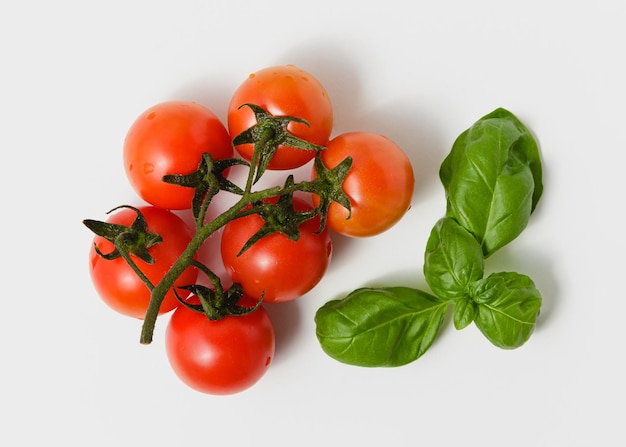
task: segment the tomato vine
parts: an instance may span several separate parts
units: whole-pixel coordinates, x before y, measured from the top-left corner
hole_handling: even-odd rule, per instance
[[[134,228],[122,228],[98,221],[84,220],[85,225],[100,236],[116,233],[116,237],[111,239],[120,253],[132,263],[151,291],[151,299],[144,318],[139,342],[146,345],[152,342],[155,325],[164,297],[182,273],[191,266],[199,267],[202,272],[209,276],[218,294],[222,293],[218,278],[205,266],[201,265],[195,258],[205,241],[230,221],[252,214],[260,215],[268,224],[251,237],[245,249],[267,235],[280,232],[295,240],[299,238],[299,225],[320,215],[320,232],[324,229],[328,209],[333,202],[338,202],[349,211],[351,205],[342,188],[343,181],[350,169],[351,157],[347,157],[336,167],[329,169],[320,161],[319,154],[325,147],[310,143],[291,134],[287,129],[288,123],[295,122],[307,124],[303,119],[287,116],[273,116],[258,105],[244,104],[255,112],[257,124],[233,138],[233,145],[254,144],[254,154],[251,163],[239,158],[216,160],[208,153],[204,153],[198,168],[190,174],[172,174],[164,176],[163,182],[194,189],[194,193],[191,207],[195,224],[195,234],[185,249],[161,280],[152,285],[127,255],[124,241],[133,235],[137,240],[133,253],[147,253],[148,244],[142,245],[141,239],[154,244],[154,238],[146,230],[142,233]],[[280,145],[316,152],[314,166],[316,178],[295,183],[292,175],[288,176],[284,185],[255,190],[254,186],[265,172],[272,157]],[[214,197],[223,190],[239,196],[238,201],[229,208],[213,219],[207,220],[207,209]],[[298,191],[313,194],[320,198],[319,205],[312,210],[299,212],[293,208],[293,194]],[[242,165],[248,168],[246,183],[243,188],[228,180],[224,172],[235,165]],[[225,301],[205,299],[201,309],[210,318],[231,313],[222,309]],[[191,284],[186,290],[207,294],[206,290]],[[277,197],[279,201],[269,206],[265,201]],[[254,307],[245,312],[253,312]]]

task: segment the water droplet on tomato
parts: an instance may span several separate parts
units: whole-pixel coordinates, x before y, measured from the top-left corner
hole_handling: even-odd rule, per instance
[[[150,120],[154,119],[156,116],[156,112],[152,112],[147,115],[147,119]]]
[[[143,170],[144,174],[148,174],[153,172],[154,170],[154,165],[151,163],[145,163],[143,167]]]

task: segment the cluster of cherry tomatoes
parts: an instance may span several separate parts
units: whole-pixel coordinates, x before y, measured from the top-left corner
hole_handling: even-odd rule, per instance
[[[250,387],[264,375],[274,355],[275,339],[273,325],[262,304],[291,301],[309,292],[321,280],[330,262],[332,251],[331,232],[350,237],[367,237],[386,231],[400,219],[410,206],[414,184],[412,165],[405,153],[391,140],[381,135],[358,131],[333,136],[333,108],[327,91],[314,76],[292,65],[268,67],[250,75],[235,91],[229,105],[226,125],[209,109],[195,102],[174,101],[157,104],[143,112],[130,127],[123,148],[123,163],[130,184],[147,205],[118,207],[111,213],[106,223],[118,225],[96,235],[90,254],[90,270],[95,289],[110,307],[127,316],[143,319],[150,303],[152,286],[159,282],[187,248],[194,235],[194,229],[174,211],[191,209],[195,190],[162,181],[165,175],[194,173],[204,154],[209,153],[214,160],[224,160],[238,156],[249,163],[254,160],[254,144],[233,145],[233,138],[258,123],[254,110],[246,104],[257,105],[272,115],[299,118],[289,123],[288,131],[296,137],[324,148],[318,152],[279,145],[269,161],[266,169],[287,172],[304,166],[317,156],[328,169],[333,169],[349,156],[353,162],[341,185],[350,202],[350,210],[338,203],[331,203],[325,214],[325,225],[320,226],[320,214],[299,224],[297,241],[280,232],[269,234],[259,239],[241,254],[242,247],[266,224],[262,213],[244,213],[223,225],[219,257],[232,283],[240,285],[242,292],[237,305],[255,310],[212,320],[204,313],[182,305],[180,291],[199,281],[202,270],[193,264],[179,275],[160,305],[159,315],[173,311],[166,328],[165,343],[167,355],[174,372],[192,389],[211,394],[232,394]],[[136,229],[139,236],[125,238],[149,241],[145,255],[110,256],[117,250],[114,240],[115,232],[127,228]],[[309,197],[295,196],[291,198],[294,210],[316,212],[321,197],[310,193]],[[199,303],[192,293],[186,300]],[[276,198],[265,201],[271,205],[280,199]],[[311,168],[311,179],[315,178],[316,170]]]

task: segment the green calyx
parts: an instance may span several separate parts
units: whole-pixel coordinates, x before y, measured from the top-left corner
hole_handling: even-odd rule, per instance
[[[254,184],[258,181],[267,169],[272,158],[279,146],[282,145],[298,149],[305,150],[319,151],[324,149],[324,147],[313,144],[297,137],[293,135],[287,130],[287,126],[292,122],[296,122],[309,125],[307,121],[296,117],[286,116],[274,116],[257,105],[251,104],[244,104],[239,107],[248,107],[254,112],[257,124],[242,132],[233,139],[233,145],[236,146],[243,144],[254,144],[254,153],[253,166],[257,169],[254,178]]]
[[[199,304],[192,303],[187,299],[183,299],[174,288],[174,293],[182,305],[193,311],[205,314],[207,318],[213,321],[219,320],[228,316],[240,316],[249,314],[255,311],[262,304],[262,298],[252,307],[239,306],[239,302],[243,295],[243,289],[239,284],[235,283],[227,290],[224,289],[218,276],[205,266],[198,262],[194,262],[193,265],[198,268],[209,277],[212,287],[196,284],[189,285],[178,287],[178,289],[186,290],[198,298]]]
[[[243,190],[225,177],[224,171],[236,165],[249,165],[244,159],[232,158],[216,161],[207,153],[205,153],[196,171],[187,175],[179,174],[164,175],[163,180],[164,182],[194,189],[194,195],[192,201],[192,208],[193,216],[197,219],[206,213],[206,208],[214,196],[222,190],[239,195],[243,195]]]
[[[300,232],[299,227],[305,222],[316,217],[319,214],[317,209],[305,211],[298,211],[293,208],[293,192],[288,192],[280,195],[276,201],[260,201],[252,205],[251,210],[260,217],[264,222],[261,228],[249,238],[240,251],[238,255],[242,254],[246,251],[258,241],[264,237],[272,234],[279,233],[283,234],[293,241],[297,241],[300,237]],[[288,175],[283,191],[290,191],[295,185],[293,175]]]
[[[347,209],[349,214],[347,218],[349,219],[351,214],[351,203],[348,197],[343,190],[342,186],[344,181],[352,166],[352,158],[348,156],[333,169],[328,169],[323,163],[318,152],[313,163],[316,175],[316,182],[320,185],[315,192],[320,199],[319,209],[321,218],[320,231],[323,231],[326,221],[328,210],[331,204],[335,202]]]
[[[131,254],[150,264],[156,262],[149,252],[149,248],[162,242],[161,236],[147,231],[147,225],[144,217],[140,210],[134,207],[127,205],[121,205],[109,211],[108,214],[121,208],[128,208],[133,210],[138,214],[133,223],[129,226],[88,219],[83,220],[83,224],[97,235],[102,237],[112,243],[116,247],[108,254],[103,253],[94,245],[95,250],[103,259],[112,260],[124,256],[124,254]]]

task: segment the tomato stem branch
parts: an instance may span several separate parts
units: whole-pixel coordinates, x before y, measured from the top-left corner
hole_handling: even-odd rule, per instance
[[[117,238],[116,245],[120,254],[127,263],[150,290],[154,290],[154,286],[150,280],[138,266],[134,261],[130,255],[124,244],[118,239],[122,239],[125,235],[122,235]]]
[[[252,214],[258,214],[267,221],[279,220],[278,227],[271,227],[247,241],[251,244],[260,238],[277,231],[298,235],[298,229],[290,227],[320,214],[321,220],[320,231],[324,228],[326,213],[331,202],[335,201],[348,208],[350,203],[340,188],[351,163],[348,159],[335,168],[327,170],[319,157],[319,152],[325,148],[308,142],[289,133],[287,127],[292,121],[308,125],[304,120],[288,116],[276,117],[254,104],[244,104],[255,112],[257,124],[233,138],[233,145],[254,144],[254,150],[251,163],[235,158],[214,161],[209,153],[205,153],[196,171],[190,174],[174,174],[164,176],[163,181],[186,187],[193,187],[195,192],[191,206],[195,221],[195,233],[185,249],[159,282],[154,286],[133,260],[131,255],[138,255],[149,262],[151,258],[147,250],[150,246],[161,242],[159,235],[148,233],[145,222],[139,212],[133,228],[104,226],[97,222],[88,220],[84,221],[90,229],[115,243],[119,253],[142,280],[151,292],[151,298],[143,320],[140,343],[151,344],[154,330],[161,306],[168,292],[174,288],[175,283],[188,268],[199,269],[208,276],[221,298],[225,296],[218,277],[197,259],[197,253],[208,238],[231,221]],[[317,151],[314,168],[316,175],[311,181],[294,182],[290,175],[284,185],[253,191],[253,187],[268,168],[270,161],[280,145],[305,150]],[[222,190],[240,196],[236,203],[213,219],[207,222],[207,210],[213,198]],[[321,197],[320,205],[307,213],[296,213],[289,204],[295,191],[307,192]],[[248,165],[248,173],[244,190],[224,177],[224,171],[233,165]],[[279,203],[283,208],[270,212],[264,202],[280,195]],[[288,217],[294,212],[295,219],[276,219],[276,214],[284,211]],[[187,290],[198,289],[197,285],[184,284],[179,287]],[[129,248],[134,239],[139,239],[138,248]],[[229,296],[235,297],[234,286],[229,289]],[[116,238],[117,233],[122,233],[123,237]],[[102,257],[118,256],[114,253]]]
[[[159,283],[152,288],[151,299],[143,322],[140,340],[141,344],[151,344],[154,330],[160,307],[168,291],[173,287],[175,282],[185,270],[195,263],[195,256],[205,241],[218,230],[232,220],[251,214],[258,213],[259,208],[255,207],[249,209],[245,208],[262,200],[281,195],[291,194],[297,191],[315,191],[319,181],[317,179],[310,181],[304,181],[282,187],[276,186],[257,191],[246,190],[239,200],[228,209],[206,224],[198,223],[198,228],[194,236],[186,248]]]
[[[168,291],[173,287],[174,283],[182,273],[194,263],[194,258],[205,241],[218,230],[232,220],[241,217],[244,208],[258,201],[297,190],[297,184],[289,188],[282,189],[278,186],[252,192],[245,192],[238,202],[205,225],[200,227],[186,248],[162,279],[152,290],[152,296],[143,322],[140,340],[141,344],[148,344],[152,342],[154,330],[160,307]]]

